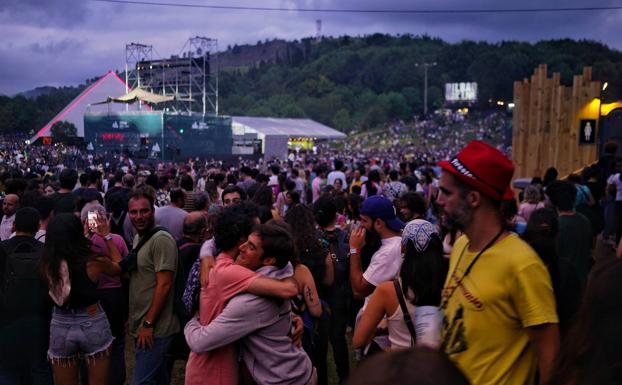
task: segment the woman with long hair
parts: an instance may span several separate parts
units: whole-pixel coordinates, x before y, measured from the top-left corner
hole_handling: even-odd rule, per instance
[[[360,208],[364,199],[360,195],[351,193],[347,197],[345,203],[345,208],[344,212],[346,217],[347,228],[351,230],[352,226],[357,227],[360,221]]]
[[[84,236],[84,229],[79,218],[71,214],[60,214],[52,218],[48,226],[41,264],[42,271],[48,281],[50,289],[49,293],[55,304],[50,327],[50,343],[47,357],[52,362],[55,384],[79,384],[79,359],[85,359],[88,370],[88,380],[91,385],[107,384],[110,361],[110,348],[113,340],[109,322],[99,302],[98,281],[102,273],[111,276],[120,274],[121,270],[118,265],[121,257],[111,238],[109,221],[101,215],[96,215],[90,230],[105,239],[110,251],[111,258],[98,256],[91,251],[91,242]]]
[[[417,219],[408,223],[403,231],[402,242],[403,260],[398,279],[380,284],[373,293],[355,329],[353,340],[353,348],[363,348],[370,342],[381,320],[386,316],[388,323],[389,340],[392,349],[405,349],[417,345],[438,348],[440,344],[440,332],[442,319],[440,309],[441,293],[447,273],[448,263],[443,257],[443,246],[436,227],[425,220]]]
[[[576,317],[562,345],[549,385],[586,385],[619,384],[622,378],[622,334],[620,330],[622,319],[622,260],[616,258],[606,260],[594,267],[583,300]]]
[[[293,301],[294,306],[303,317],[311,315],[313,319],[306,318],[306,331],[315,330],[312,340],[303,336],[303,344],[306,350],[318,372],[318,383],[325,384],[327,379],[327,357],[330,321],[327,313],[323,312],[321,301],[327,297],[327,291],[334,281],[334,263],[330,253],[321,242],[316,231],[316,225],[312,210],[306,206],[298,204],[289,209],[284,218],[286,223],[290,226],[294,240],[297,254],[295,260],[294,278],[299,282],[299,296]],[[303,311],[306,307],[308,315]]]
[[[362,184],[361,191],[361,196],[365,199],[371,196],[378,195],[382,194],[382,189],[380,172],[376,169],[369,171],[367,181]]]
[[[263,185],[258,187],[253,196],[251,201],[257,205],[259,209],[259,214],[261,223],[265,223],[272,219],[279,219],[280,217],[278,211],[274,207],[274,196],[273,189],[268,186]]]
[[[435,205],[436,200],[438,196],[438,187],[435,181],[433,171],[429,170],[423,172],[421,183],[422,188],[425,199],[425,203],[428,211],[428,218],[432,218],[438,215]]]
[[[312,209],[302,204],[298,204],[289,209],[284,219],[290,226],[295,241],[298,260],[310,270],[316,284],[323,288],[331,285],[334,277],[332,260],[327,259],[328,252],[317,236],[315,220]],[[320,298],[322,293],[320,288]]]

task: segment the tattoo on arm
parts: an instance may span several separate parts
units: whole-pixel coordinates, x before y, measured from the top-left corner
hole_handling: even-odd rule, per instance
[[[308,298],[310,304],[314,302],[313,295],[312,291],[310,287],[307,287],[306,290],[306,294]]]

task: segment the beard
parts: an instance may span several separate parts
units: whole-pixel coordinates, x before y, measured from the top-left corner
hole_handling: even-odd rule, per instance
[[[472,221],[473,217],[473,209],[468,206],[465,201],[461,201],[459,205],[455,211],[451,213],[444,211],[443,225],[450,229],[457,229],[464,232],[465,227],[469,225]]]

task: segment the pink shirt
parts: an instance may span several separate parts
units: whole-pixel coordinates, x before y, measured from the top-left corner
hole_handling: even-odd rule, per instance
[[[97,254],[106,256],[110,258],[110,252],[104,239],[95,233],[90,239],[92,243],[91,250]],[[101,273],[98,283],[98,289],[121,288],[121,280],[120,276],[109,276]],[[117,248],[122,258],[125,258],[128,253],[127,245],[121,236],[111,233],[112,241]]]
[[[529,219],[532,213],[536,210],[542,208],[544,208],[544,204],[543,202],[535,203],[531,203],[525,202],[521,204],[520,205],[518,211],[518,215],[525,219],[525,221],[529,221]]]
[[[229,299],[236,295],[247,291],[252,281],[257,277],[256,273],[239,265],[235,265],[233,259],[225,254],[221,254],[216,258],[216,263],[209,273],[209,282],[206,288],[202,286],[200,294],[199,319],[202,325],[207,325],[221,313]],[[191,352],[186,366],[185,381],[186,385],[217,384],[222,385],[237,385],[238,381],[236,353],[235,346],[231,344],[209,352],[199,353]]]
[[[322,188],[325,183],[325,180],[319,177],[316,177],[312,182],[312,199],[314,203],[320,197]]]

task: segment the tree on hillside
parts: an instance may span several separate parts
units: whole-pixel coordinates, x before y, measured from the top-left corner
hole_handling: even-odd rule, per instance
[[[58,140],[62,140],[63,138],[72,137],[77,137],[77,129],[73,123],[66,121],[58,121],[51,127],[51,131],[54,138]]]
[[[426,36],[374,34],[360,37],[325,37],[319,42],[312,38],[280,43],[278,47],[269,47],[276,42],[259,42],[257,46],[247,45],[231,47],[230,64],[235,67],[236,60],[243,61],[263,48],[275,51],[279,58],[278,62],[264,57],[264,61],[242,68],[221,68],[219,76],[219,101],[222,114],[285,117],[306,117],[343,130],[381,127],[397,119],[408,120],[423,112],[424,84],[424,71],[414,64],[424,62],[437,62],[436,66],[430,68],[428,75],[428,108],[435,109],[446,105],[443,93],[445,83],[460,82],[477,82],[479,95],[474,107],[485,108],[495,107],[496,100],[510,101],[513,96],[513,83],[531,76],[535,67],[543,62],[548,65],[549,74],[560,72],[562,85],[570,85],[574,75],[580,74],[584,66],[593,66],[593,79],[610,83],[603,97],[606,102],[622,98],[622,53],[597,42],[565,39],[541,41],[535,44],[511,41],[496,43],[465,41],[452,44]],[[70,102],[85,86],[59,88],[52,93],[39,96],[35,101],[20,96],[10,97],[0,96],[0,132],[30,131],[41,128]]]

